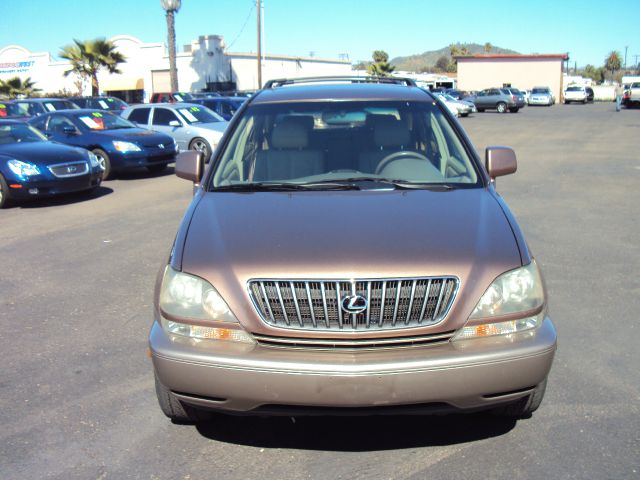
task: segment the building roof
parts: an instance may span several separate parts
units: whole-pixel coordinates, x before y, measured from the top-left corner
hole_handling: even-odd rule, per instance
[[[488,59],[486,60],[504,59],[525,60],[548,59],[569,60],[569,55],[565,53],[562,54],[485,54],[463,55],[453,56],[457,60],[481,60]]]

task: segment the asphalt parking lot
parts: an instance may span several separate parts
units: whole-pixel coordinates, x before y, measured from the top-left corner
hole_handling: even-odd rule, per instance
[[[498,179],[498,188],[514,212],[546,276],[551,312],[559,334],[559,346],[543,405],[530,419],[513,422],[481,414],[432,417],[247,418],[219,416],[212,422],[197,426],[171,424],[157,407],[150,361],[145,354],[155,273],[166,258],[182,214],[190,201],[191,185],[173,175],[130,174],[106,183],[94,197],[72,196],[0,210],[0,348],[3,363],[0,376],[0,479],[286,479],[374,479],[479,478],[502,479],[640,479],[640,326],[640,225],[640,109],[616,111],[613,103],[526,108],[517,114],[482,113],[460,120],[480,153],[488,145],[510,145],[516,150],[520,167],[515,175]]]

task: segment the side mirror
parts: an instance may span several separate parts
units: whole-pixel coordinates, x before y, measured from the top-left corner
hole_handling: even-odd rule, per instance
[[[69,125],[65,125],[64,127],[63,125],[63,133],[67,135],[75,135],[77,132],[75,127]]]
[[[497,177],[514,173],[517,169],[517,162],[515,153],[513,149],[509,147],[497,146],[491,146],[486,148],[485,153],[485,167],[492,181]]]
[[[172,120],[169,122],[169,126],[176,127],[180,127],[181,125],[179,121],[177,120]]]
[[[176,158],[175,172],[178,177],[191,181],[197,184],[201,181],[204,171],[204,156],[202,152],[191,150],[190,150],[179,153]]]

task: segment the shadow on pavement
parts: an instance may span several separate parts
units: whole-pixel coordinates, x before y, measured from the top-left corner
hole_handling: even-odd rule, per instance
[[[152,172],[145,168],[140,168],[132,170],[128,170],[120,172],[114,172],[113,177],[114,180],[121,180],[126,181],[153,178],[174,175],[175,171],[173,166],[169,165],[166,169],[159,172]],[[111,182],[111,179],[106,181]]]
[[[377,451],[457,444],[499,436],[508,432],[514,428],[517,420],[498,417],[485,413],[436,416],[379,416],[357,417],[243,417],[220,414],[215,414],[213,418],[196,426],[199,433],[209,439],[229,443],[267,448],[291,448],[295,449],[352,452]]]

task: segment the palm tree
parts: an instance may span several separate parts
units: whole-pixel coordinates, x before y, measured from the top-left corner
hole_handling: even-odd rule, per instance
[[[176,47],[175,24],[175,15],[181,7],[181,0],[161,0],[161,6],[166,12],[166,16],[168,36],[168,49],[170,69],[170,78],[171,88],[173,92],[178,91],[178,83],[176,61]]]
[[[92,87],[92,95],[99,95],[99,90],[98,73],[101,69],[105,69],[110,73],[122,73],[118,68],[118,64],[126,62],[126,58],[120,53],[116,49],[112,42],[100,37],[94,40],[81,41],[74,39],[73,44],[65,46],[60,53],[60,57],[70,61],[72,69],[64,72],[64,76],[74,73],[82,78],[86,78],[90,79]]]
[[[605,60],[605,68],[613,73],[614,76],[616,71],[621,69],[622,63],[620,54],[616,51],[611,51]]]
[[[24,80],[16,76],[5,81],[0,79],[0,93],[8,96],[11,98],[15,98],[20,95],[29,96],[41,89],[35,88],[35,84],[30,77],[25,78]]]
[[[390,65],[388,61],[389,58],[387,53],[380,50],[375,50],[372,55],[374,63],[370,64],[367,68],[369,75],[376,76],[380,76],[384,77],[389,76],[394,70],[394,66]]]
[[[491,43],[490,42],[486,42],[484,45],[484,52],[486,53],[490,53],[493,47]]]

